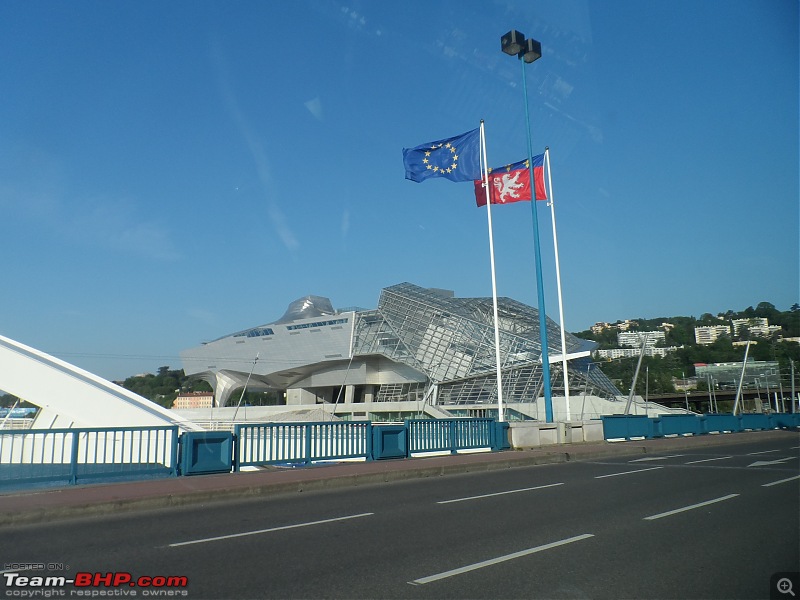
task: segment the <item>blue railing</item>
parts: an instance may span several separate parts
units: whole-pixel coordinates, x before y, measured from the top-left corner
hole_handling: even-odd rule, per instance
[[[362,458],[371,459],[372,423],[365,421],[289,423],[273,423],[253,425],[247,424],[235,426],[235,439],[233,463],[236,471],[245,466],[251,466],[286,463],[296,463],[309,464],[314,461]]]
[[[234,432],[188,432],[180,435],[174,426],[0,431],[0,490],[38,484],[74,484],[112,478],[123,479],[237,471],[242,467],[276,464],[308,465],[314,462],[349,459],[373,460],[408,457],[413,454],[481,449],[508,450],[508,423],[499,423],[493,418],[407,419],[403,425],[375,425],[367,421],[249,424],[237,425]],[[655,418],[633,415],[602,416],[605,439],[651,438],[676,435],[783,428],[800,428],[800,413],[754,414],[663,415]]]
[[[613,415],[601,417],[603,424],[605,439],[655,438],[673,435],[697,435],[713,433],[736,432],[751,430],[764,430],[782,428],[800,428],[800,413],[746,414],[736,415],[723,413],[700,415],[691,414],[661,415],[657,417],[649,417],[642,415]]]
[[[449,419],[445,420],[409,420],[403,425],[375,425],[367,421],[247,424],[237,425],[234,432],[185,432],[179,436],[178,427],[147,427],[0,431],[0,489],[35,484],[76,484],[102,479],[188,475],[237,471],[243,467],[276,464],[308,465],[315,462],[351,459],[375,460],[391,458],[405,458],[415,453],[464,450],[482,448],[501,450],[508,448],[507,424],[490,419]]]
[[[178,460],[179,440],[177,426],[159,426],[155,427],[130,427],[0,431],[0,488],[41,483],[78,484],[100,479],[174,476],[178,475]]]
[[[461,419],[414,419],[405,421],[408,438],[408,453],[414,453],[440,451],[448,451],[454,454],[459,450],[465,450],[481,448],[497,448],[495,437],[496,433],[495,419],[480,418],[476,419],[465,418]]]

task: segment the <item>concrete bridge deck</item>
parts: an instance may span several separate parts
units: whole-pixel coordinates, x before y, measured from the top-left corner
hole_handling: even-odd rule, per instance
[[[603,458],[613,456],[657,453],[735,443],[751,443],[755,440],[770,440],[782,437],[798,438],[797,432],[772,430],[725,434],[667,438],[625,442],[602,442],[546,446],[518,451],[471,453],[368,462],[347,462],[295,469],[267,468],[249,472],[182,477],[21,492],[0,495],[0,527],[136,510],[158,509],[238,498],[254,497],[340,487],[379,484],[408,479],[445,476],[454,474]]]

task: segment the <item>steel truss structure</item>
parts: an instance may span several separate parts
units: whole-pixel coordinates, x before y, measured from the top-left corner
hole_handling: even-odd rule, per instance
[[[420,400],[434,385],[438,395],[432,403],[448,405],[497,403],[497,385],[492,302],[491,298],[455,298],[451,292],[403,283],[383,289],[377,310],[357,312],[352,352],[354,357],[379,354],[412,367],[428,376],[427,385],[406,384],[379,391],[375,401]],[[501,367],[503,376],[503,396],[507,403],[533,403],[542,391],[541,345],[539,339],[539,317],[536,309],[508,298],[498,298]],[[592,369],[591,360],[587,357],[570,360],[568,369],[573,388],[595,395],[612,398],[622,394],[598,368]],[[566,333],[566,353],[577,353],[592,348],[591,343]],[[548,319],[547,326],[554,356],[561,353],[559,325]],[[563,386],[563,375],[560,365],[553,364],[553,387]]]

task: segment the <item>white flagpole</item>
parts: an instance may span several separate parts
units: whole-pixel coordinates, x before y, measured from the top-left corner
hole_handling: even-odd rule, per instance
[[[486,157],[486,147],[484,129],[484,121],[481,119],[480,126],[481,158],[483,162],[483,185],[485,190],[487,211],[491,270],[493,302],[494,320],[495,347],[496,353],[496,370],[498,393],[498,422],[505,422],[504,413],[502,387],[498,308],[496,286],[495,265],[493,243],[493,233],[491,211],[491,202],[488,178],[488,161]]]
[[[551,215],[553,234],[556,273],[561,335],[562,367],[565,392],[566,414],[566,420],[570,422],[570,398],[568,374],[567,361],[567,354],[565,326],[560,271],[556,226],[556,221],[554,209],[554,203],[550,165],[549,151],[549,147],[545,149],[545,160],[548,179],[549,203],[551,210]]]

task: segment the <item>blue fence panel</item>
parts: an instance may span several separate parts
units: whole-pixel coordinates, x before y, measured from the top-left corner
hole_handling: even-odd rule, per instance
[[[772,425],[777,428],[796,428],[800,427],[800,413],[773,413],[771,416]]]
[[[765,430],[779,428],[800,428],[800,413],[782,413],[762,414],[762,413],[734,415],[730,413],[712,413],[703,415],[686,414],[674,415],[661,415],[651,420],[642,415],[615,415],[601,416],[605,439],[630,439],[636,437],[645,438],[687,434],[703,434],[719,432],[739,432],[747,430]]]
[[[77,459],[73,462],[74,481],[118,477],[177,476],[178,462],[178,426],[159,426],[157,427],[101,428],[82,429],[73,442],[73,447],[77,452]]]
[[[98,479],[177,476],[178,430],[176,426],[152,427],[85,428],[66,429],[0,431],[0,487],[14,487],[39,483],[76,484]]]
[[[759,413],[751,414],[747,413],[740,416],[741,422],[741,430],[757,430],[772,429],[768,415]]]
[[[350,459],[355,458],[368,458],[370,454],[372,439],[371,433],[372,423],[367,421],[346,421],[344,422],[332,422],[310,423],[311,459],[316,460]]]
[[[628,439],[641,437],[648,438],[654,437],[654,422],[645,415],[606,415],[600,417],[603,423],[604,435],[604,439]]]
[[[365,421],[347,421],[342,422],[286,423],[272,423],[253,425],[236,425],[235,430],[235,446],[234,467],[236,471],[245,466],[252,466],[285,463],[296,463],[309,464],[313,461],[358,458],[370,459],[372,442],[371,435],[372,423]]]
[[[420,420],[405,420],[405,426],[408,431],[408,449],[409,453],[425,451],[453,451],[453,445],[451,420],[427,419]]]
[[[462,419],[411,419],[404,421],[408,432],[408,453],[423,452],[434,452],[449,451],[454,454],[459,450],[486,448],[493,448],[495,444],[495,419],[477,419],[466,418]]]
[[[475,419],[459,420],[455,421],[456,433],[456,445],[457,449],[467,449],[492,448],[495,446],[495,419],[484,418],[482,419]]]
[[[13,430],[0,432],[0,484],[0,488],[14,485],[50,482],[70,483],[73,477],[73,441],[77,439],[77,430]]]
[[[654,420],[654,434],[656,437],[669,435],[698,434],[703,433],[702,420],[698,415],[690,414],[676,414],[672,415],[664,414]]]
[[[703,432],[708,433],[719,432],[717,433],[730,432],[737,432],[741,431],[741,425],[740,418],[730,413],[709,413],[702,416],[703,428]]]
[[[385,425],[376,425],[372,427],[373,438],[372,451],[372,458],[376,460],[395,458],[408,458],[408,441],[407,428],[403,425],[387,424]]]
[[[508,435],[509,431],[509,424],[507,421],[499,422],[495,421],[494,424],[495,429],[494,434],[495,436],[492,448],[496,451],[509,450],[511,446]]]
[[[183,433],[180,438],[181,456],[180,464],[181,468],[180,475],[188,475],[230,472],[232,467],[233,453],[233,433],[225,431],[194,431]]]

